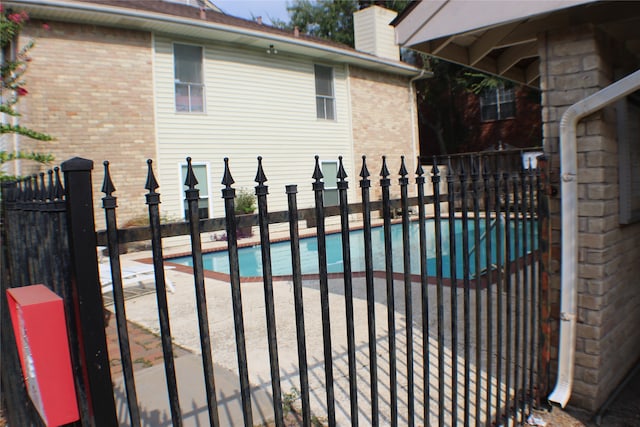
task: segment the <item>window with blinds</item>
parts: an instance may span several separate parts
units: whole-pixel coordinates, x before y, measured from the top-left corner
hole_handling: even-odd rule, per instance
[[[203,48],[200,46],[178,44],[174,44],[174,69],[175,91],[175,104],[177,112],[204,112],[204,91],[203,68]]]

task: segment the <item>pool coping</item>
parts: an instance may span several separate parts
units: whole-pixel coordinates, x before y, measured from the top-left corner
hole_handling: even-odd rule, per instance
[[[497,280],[496,271],[492,270],[490,278],[485,270],[479,277],[481,284],[477,286],[478,279],[474,277],[467,278],[456,278],[457,288],[465,288],[468,279],[470,289],[485,289]],[[173,253],[163,257],[163,264],[172,267],[174,271],[194,275],[193,267],[168,261],[173,258],[194,256],[191,251]],[[226,282],[230,282],[230,274],[203,269],[203,277]],[[452,279],[447,277],[439,278],[433,275],[427,275],[427,285],[437,285],[440,279],[444,287],[451,287]],[[255,234],[250,237],[252,241],[238,242],[238,249],[262,245],[259,236]],[[309,238],[317,236],[316,227],[304,229],[299,232],[299,239]],[[240,277],[240,283],[257,283],[264,282],[264,276],[253,276],[249,277]],[[271,281],[293,281],[293,274],[288,275],[271,275]],[[228,244],[220,247],[203,249],[202,254],[228,251]],[[291,241],[289,234],[269,239],[271,244]],[[301,274],[301,280],[320,280],[320,273]],[[373,270],[373,278],[384,279],[388,276],[386,270]],[[517,263],[521,261],[523,257],[519,256],[508,264],[513,275],[517,269]],[[539,255],[540,249],[528,253],[525,257],[525,265],[531,265],[534,253]],[[393,281],[404,281],[404,272],[391,272]],[[422,283],[422,274],[409,274],[411,283]],[[344,275],[343,271],[334,273],[327,273],[327,279],[342,279]],[[359,278],[366,277],[366,271],[356,271],[351,273],[351,278]],[[145,257],[134,260],[146,264],[153,264],[153,257]],[[372,222],[372,227],[378,227],[384,225],[384,220],[375,218]],[[350,231],[357,231],[365,229],[363,223],[350,227]],[[326,231],[324,235],[340,234],[342,229],[334,228],[330,231]],[[402,218],[391,219],[391,225],[402,224]],[[409,221],[418,221],[415,214]],[[506,264],[502,264],[501,269],[505,270]],[[460,215],[456,215],[456,219],[461,219]],[[225,239],[217,242],[227,242]],[[435,219],[431,215],[428,219]]]

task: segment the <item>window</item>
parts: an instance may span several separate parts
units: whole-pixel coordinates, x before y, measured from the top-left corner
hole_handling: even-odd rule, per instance
[[[325,206],[335,206],[339,204],[339,198],[337,186],[337,182],[338,162],[322,162],[321,165],[323,177],[323,180],[325,184],[324,191],[324,195],[323,202]]]
[[[317,117],[318,119],[335,120],[335,105],[333,81],[333,68],[319,65],[315,65],[315,79],[316,97]]]
[[[176,111],[181,112],[204,112],[204,90],[202,65],[203,61],[203,48],[199,46],[195,46],[178,44],[174,44],[174,69],[175,91],[175,99]]]
[[[494,88],[488,88],[483,91],[480,97],[481,117],[482,121],[486,121],[501,120],[514,117],[515,115],[515,99],[513,87],[507,88],[503,86],[499,86]]]
[[[640,222],[640,174],[638,168],[640,164],[640,144],[638,144],[638,135],[640,135],[640,93],[636,92],[616,103],[618,146],[618,171],[619,193],[619,224],[631,224]]]
[[[208,179],[208,164],[196,164],[192,163],[193,172],[198,182],[198,184],[194,187],[199,190],[198,212],[200,219],[209,218],[209,202]],[[184,209],[184,219],[188,218],[188,205],[184,191],[188,189],[184,184],[187,172],[187,165],[182,163],[181,170],[180,180],[183,190],[182,194]]]

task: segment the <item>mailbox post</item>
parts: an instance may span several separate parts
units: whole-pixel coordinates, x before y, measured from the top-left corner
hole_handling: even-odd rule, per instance
[[[46,426],[58,426],[79,420],[75,388],[73,379],[63,303],[61,298],[43,285],[33,285],[7,290],[8,304],[25,383],[29,395]]]

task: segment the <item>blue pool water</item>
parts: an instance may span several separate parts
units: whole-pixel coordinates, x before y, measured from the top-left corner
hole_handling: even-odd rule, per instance
[[[257,246],[245,247],[238,250],[241,277],[262,277],[261,246]],[[271,243],[272,270],[274,276],[287,276],[292,274],[290,241]],[[318,274],[317,238],[311,237],[300,240],[301,264],[302,274]],[[326,235],[328,273],[341,273],[343,269],[341,234],[337,233]],[[363,229],[350,231],[350,252],[353,272],[365,272]],[[475,275],[475,249],[480,250],[480,271],[486,268],[484,219],[480,223],[481,242],[478,248],[474,248],[474,225],[472,221],[468,221],[470,254],[469,265],[471,275]],[[372,231],[372,241],[374,270],[385,271],[385,261],[383,227],[375,227]],[[403,259],[402,224],[393,224],[392,231],[393,271],[399,273],[404,272]],[[229,274],[228,254],[226,250],[207,253],[203,255],[204,269],[217,272]],[[434,221],[429,219],[426,223],[427,245],[427,263],[429,276],[436,276],[436,253]],[[411,274],[420,274],[419,245],[419,225],[413,221],[410,225],[410,238]],[[461,220],[457,220],[455,224],[456,274],[459,279],[463,276],[463,229]],[[449,226],[448,222],[442,222],[443,277],[450,277],[450,263]],[[511,226],[511,260],[522,254],[522,222],[518,226],[519,246],[516,253],[514,234],[516,230],[512,221]],[[537,227],[534,227],[533,246],[529,230],[529,223],[527,223],[527,248],[537,247]],[[168,261],[192,267],[192,256],[173,258]],[[497,227],[492,227],[490,234],[493,251],[491,258],[493,265],[496,261],[495,244]],[[501,235],[504,240],[505,225],[501,224]],[[502,259],[506,255],[503,246]]]

